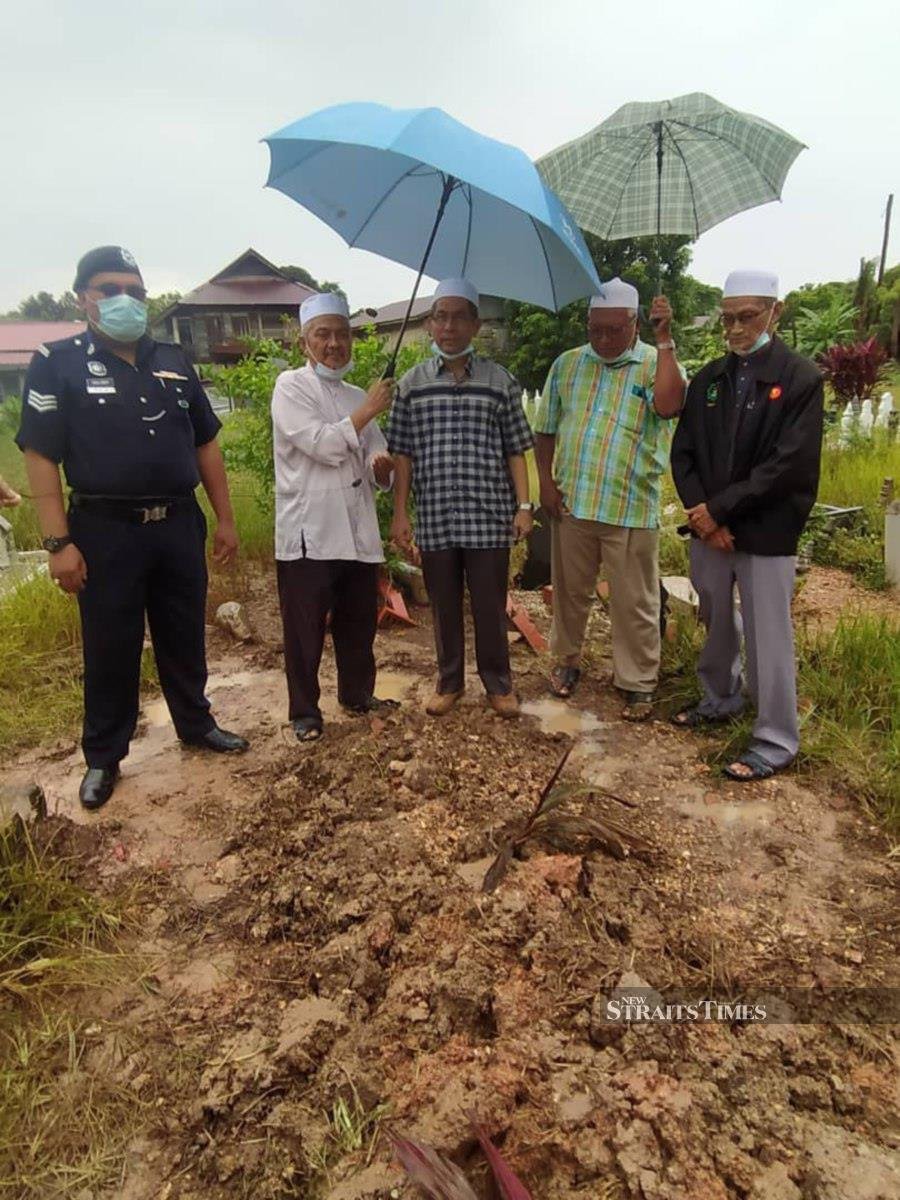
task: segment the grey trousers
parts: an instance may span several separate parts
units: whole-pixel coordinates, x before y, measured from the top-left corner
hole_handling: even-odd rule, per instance
[[[744,708],[740,647],[742,628],[745,642],[747,687],[757,712],[750,748],[777,770],[794,760],[799,744],[796,690],[796,676],[791,609],[796,560],[794,556],[768,556],[723,552],[692,538],[690,549],[691,580],[700,598],[700,617],[708,634],[698,662],[698,674],[703,694],[699,707],[704,716],[721,717],[737,714]],[[735,583],[740,594],[741,612],[737,612],[734,600]]]

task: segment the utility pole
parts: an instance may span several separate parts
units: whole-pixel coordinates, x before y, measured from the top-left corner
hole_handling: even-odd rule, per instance
[[[885,213],[885,219],[882,251],[879,266],[877,281],[878,286],[882,283],[886,264],[892,209],[894,196],[892,192],[888,197]]]

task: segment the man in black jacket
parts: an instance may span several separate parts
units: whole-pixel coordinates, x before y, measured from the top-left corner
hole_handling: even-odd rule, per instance
[[[723,291],[722,318],[730,353],[704,366],[691,383],[672,447],[672,475],[688,516],[691,532],[691,578],[700,598],[700,614],[708,634],[697,668],[703,695],[699,704],[675,715],[674,724],[685,727],[728,720],[743,709],[740,633],[743,624],[748,689],[758,712],[749,749],[724,771],[738,781],[766,778],[791,763],[799,746],[791,607],[798,540],[814,503],[818,485],[823,413],[823,383],[817,367],[771,335],[782,310],[776,276],[764,271],[735,271],[729,275]],[[741,597],[741,615],[734,608],[734,583]]]

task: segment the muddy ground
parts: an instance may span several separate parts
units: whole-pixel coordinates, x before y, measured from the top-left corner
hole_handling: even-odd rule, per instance
[[[525,717],[505,723],[487,711],[473,671],[463,705],[440,722],[423,717],[433,664],[427,614],[417,609],[418,629],[387,628],[378,636],[379,692],[403,702],[390,718],[353,719],[337,715],[331,661],[322,671],[328,726],[322,742],[302,748],[289,735],[272,587],[258,580],[249,607],[257,640],[242,647],[210,631],[211,695],[218,720],[254,740],[246,757],[226,760],[179,749],[161,701],[151,699],[113,801],[94,817],[76,806],[81,757],[62,746],[23,758],[6,777],[40,782],[54,811],[79,824],[59,831],[91,887],[134,891],[138,930],[131,939],[143,976],[87,997],[95,1043],[82,1068],[127,1085],[144,1105],[120,1182],[101,1194],[131,1200],[233,1200],[246,1196],[377,1200],[410,1196],[384,1136],[356,1151],[337,1143],[329,1116],[341,1099],[427,1140],[468,1168],[482,1196],[493,1197],[468,1124],[467,1110],[477,1110],[537,1200],[602,1197],[638,1200],[895,1200],[900,1196],[900,1060],[895,1025],[709,1023],[612,1026],[603,1022],[604,996],[619,982],[759,997],[794,987],[897,987],[897,860],[852,798],[790,775],[753,785],[729,785],[703,764],[704,740],[656,720],[646,727],[623,724],[600,661],[569,706],[545,698],[545,664],[520,642],[512,650]],[[517,827],[573,737],[565,776],[616,794],[575,795],[568,806],[612,818],[650,842],[649,855],[622,859],[575,843],[567,852],[530,842],[493,895],[479,888],[504,835]]]

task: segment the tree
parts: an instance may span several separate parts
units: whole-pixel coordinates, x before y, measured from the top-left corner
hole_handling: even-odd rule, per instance
[[[72,292],[66,290],[57,300],[50,292],[42,291],[28,297],[20,303],[16,310],[7,315],[13,319],[39,321],[54,321],[77,320],[81,315],[77,307],[76,298]]]
[[[346,299],[346,294],[338,282],[330,281],[317,281],[303,266],[293,265],[285,265],[278,268],[282,273],[292,280],[318,292],[329,292],[341,295]]]
[[[177,291],[171,291],[156,296],[148,297],[147,303],[148,307],[148,323],[151,328],[168,308],[177,303],[181,298],[182,294]]]

